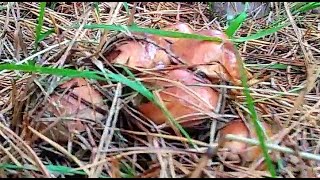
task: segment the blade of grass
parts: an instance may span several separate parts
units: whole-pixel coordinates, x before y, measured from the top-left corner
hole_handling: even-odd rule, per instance
[[[191,138],[189,135],[184,129],[174,118],[165,106],[163,106],[160,102],[155,99],[154,99],[153,103],[157,105],[162,111],[166,116],[174,125],[174,126],[178,128],[183,135],[189,140],[191,144],[195,147],[195,145],[196,144],[192,143]],[[123,68],[126,72],[131,78],[135,79],[135,77],[134,75],[127,67],[123,66],[119,66],[119,67]],[[141,83],[142,82],[137,81],[139,84],[143,86]]]
[[[127,13],[127,15],[130,15],[129,7],[127,2],[123,2],[123,5]]]
[[[124,178],[132,178],[136,176],[136,172],[135,172],[134,168],[130,167],[130,165],[125,162],[122,162],[120,165],[120,169],[121,177]]]
[[[106,79],[100,76],[95,72],[91,71],[85,71],[87,70],[81,71],[79,71],[71,69],[63,69],[57,68],[43,67],[36,65],[30,65],[26,64],[22,65],[10,64],[11,63],[7,63],[3,64],[0,64],[0,70],[15,70],[27,72],[31,72],[54,75],[60,76],[75,77],[80,77],[99,80],[102,80]]]
[[[237,16],[237,17],[230,21],[229,26],[226,30],[225,32],[229,38],[233,37],[233,36],[236,32],[241,26],[244,21],[245,21],[247,17],[247,13],[244,11]]]
[[[287,69],[288,65],[284,64],[278,64],[280,63],[274,64],[270,63],[272,64],[246,64],[245,66],[247,67],[259,69],[266,69],[266,68],[270,69],[274,69],[285,70]],[[293,69],[298,70],[299,70],[299,68],[295,66],[293,66]]]
[[[194,147],[195,145],[196,144],[192,143],[191,138],[189,135],[179,123],[177,123],[173,116],[171,114],[165,106],[162,106],[160,102],[155,100],[153,103],[157,105],[162,110],[166,116],[180,131],[191,143]],[[127,73],[128,73],[131,78],[135,78],[133,73],[126,67],[125,66],[121,66],[126,72]],[[137,81],[141,84],[142,86],[141,82]]]
[[[246,41],[255,40],[274,33],[278,31],[289,24],[290,23],[281,23],[285,20],[286,16],[282,16],[277,20],[268,28],[246,37],[234,38],[231,39],[231,41],[236,42],[244,42]],[[299,3],[295,5],[295,6],[291,8],[292,14],[294,14],[306,12],[316,8],[320,7],[320,2],[310,2],[306,3],[302,2],[304,3]],[[231,38],[237,30],[238,30],[245,19],[245,15],[243,13],[245,12],[242,12],[238,17],[231,21],[230,25],[226,31],[226,34]]]
[[[41,2],[40,5],[40,10],[38,18],[38,23],[36,27],[36,34],[35,49],[37,49],[40,37],[43,24],[44,20],[44,16],[45,12],[46,2]]]
[[[261,38],[265,36],[270,35],[278,31],[288,25],[288,23],[284,23],[286,24],[281,24],[271,28],[262,30],[252,35],[246,37],[234,38],[230,39],[235,42],[243,42],[247,41],[254,40]]]
[[[152,34],[160,36],[170,37],[175,38],[184,38],[202,40],[213,41],[217,42],[221,42],[223,41],[219,38],[210,36],[205,36],[197,34],[192,34],[179,32],[173,31],[167,31],[158,29],[148,28],[139,27],[135,25],[135,26],[114,25],[98,24],[88,24],[90,25],[86,25],[82,28],[87,29],[104,29],[118,31],[124,32],[131,31],[129,32],[145,33]],[[76,25],[72,27],[75,28],[76,28],[80,25]]]
[[[291,6],[290,10],[294,15],[294,13],[298,13],[300,11],[297,11],[298,9],[304,6],[305,6],[306,3],[304,2],[295,2],[297,3],[292,3],[292,8]]]
[[[291,11],[292,15],[297,15],[298,13],[302,13],[316,8],[320,6],[320,3],[318,2],[307,2],[309,3],[302,2],[298,2],[296,3],[292,3],[295,4],[294,6],[290,8],[290,13]],[[272,26],[274,26],[288,19],[286,14],[282,14],[276,21],[275,20]],[[285,10],[281,10],[281,13],[285,13]]]
[[[54,10],[55,6],[56,8],[57,2],[50,2],[50,7],[49,8],[53,10]]]
[[[320,7],[320,2],[309,2],[307,3],[306,3],[300,7],[293,10],[292,13],[293,14],[299,13],[303,13],[319,7]]]
[[[57,173],[67,175],[86,175],[86,173],[84,171],[80,170],[75,170],[72,168],[66,166],[54,165],[46,165],[46,168],[52,173]],[[30,170],[37,171],[39,170],[35,167],[31,165],[25,165],[21,167],[18,166],[13,164],[0,164],[0,169],[20,170]],[[103,178],[107,178],[107,176],[100,175],[102,176],[99,177]]]
[[[152,98],[148,99],[161,109],[161,110],[173,125],[178,128],[181,133],[187,138],[190,144],[194,147],[196,147],[196,145],[191,141],[191,137],[190,136],[184,129],[174,118],[165,106],[162,105],[153,95],[140,81],[134,81],[137,83],[142,87],[143,87],[144,92],[147,91],[149,91],[151,95],[152,95]],[[127,67],[123,66],[117,66],[123,68],[126,72],[131,78],[135,79],[135,77],[134,75]],[[147,97],[146,95],[143,96]]]
[[[94,24],[84,25],[84,29],[103,29],[117,31],[126,32],[126,31],[152,34],[160,36],[176,38],[182,38],[202,40],[218,42],[222,42],[222,39],[215,37],[207,36],[196,34],[192,34],[173,31],[167,31],[158,29],[148,28],[143,28],[136,25],[129,26],[119,25]],[[268,28],[261,30],[256,33],[246,37],[234,38],[229,39],[234,42],[243,42],[253,40],[255,40],[274,33],[278,31],[288,25],[288,23],[282,23],[286,20],[286,16],[282,16],[277,20],[273,22]],[[296,7],[299,10],[294,10],[294,8],[290,8],[296,13],[300,12],[298,11],[303,12],[319,7],[319,1],[314,3],[310,3],[298,8]],[[240,25],[233,25],[231,25],[235,27],[229,27],[228,34],[234,34],[236,31],[232,33],[238,26],[240,27],[241,24],[241,19],[244,19],[244,15],[242,15],[237,17],[235,22]],[[70,28],[78,28],[80,25],[74,25]]]
[[[211,15],[212,13],[213,15],[214,11],[213,9],[214,5],[213,3],[215,2],[208,2],[208,8]]]
[[[176,38],[181,38],[192,39],[203,40],[207,41],[222,42],[222,39],[221,39],[217,37],[207,36],[196,34],[185,33],[173,31],[167,31],[158,29],[148,28],[144,28],[136,26],[113,25],[97,24],[89,24],[91,25],[86,25],[85,24],[84,29],[104,29],[117,31],[126,32],[128,31],[132,32],[145,33],[152,34],[160,36]],[[270,29],[266,29],[258,32],[256,34],[245,37],[237,38],[231,38],[230,40],[234,42],[244,42],[246,41],[258,39],[265,36],[272,34],[276,32],[287,25],[288,24],[284,24],[276,26]],[[74,26],[73,27],[73,28],[78,27],[78,25]]]
[[[52,29],[50,29],[45,32],[40,34],[39,37],[38,41],[40,42],[53,33],[55,33],[55,31],[53,27]]]
[[[3,5],[0,5],[0,11],[2,11],[6,9],[7,9],[7,7]]]
[[[266,161],[267,166],[270,173],[273,178],[276,176],[276,172],[274,166],[268,153],[268,148],[265,141],[264,136],[264,132],[260,124],[261,124],[258,118],[257,111],[256,113],[254,102],[252,97],[250,93],[249,87],[247,82],[248,80],[244,66],[242,62],[241,57],[238,51],[236,51],[236,57],[238,60],[238,67],[240,71],[242,86],[244,87],[243,91],[245,95],[246,99],[247,106],[250,113],[251,119],[254,125],[255,129],[264,157]]]
[[[98,2],[93,2],[93,5],[98,16],[100,17],[100,13],[99,4]]]
[[[60,76],[73,77],[80,77],[85,78],[105,81],[108,77],[109,80],[123,83],[147,98],[148,100],[152,102],[162,110],[164,114],[168,117],[169,121],[173,123],[181,132],[188,140],[192,146],[197,147],[191,140],[191,138],[188,134],[182,127],[173,117],[169,111],[162,105],[146,87],[136,81],[131,80],[122,75],[115,74],[111,72],[103,71],[105,72],[93,71],[83,70],[81,71],[72,69],[60,68],[44,67],[37,65],[32,65],[28,64],[24,65],[8,64],[0,64],[0,70],[17,70],[26,72],[37,73],[47,74]],[[102,77],[105,76],[106,78]]]
[[[44,67],[37,65],[27,65],[5,64],[1,64],[0,66],[0,70],[17,70],[27,72],[38,73],[70,77],[79,77],[98,80],[105,80],[107,79],[102,76],[104,75],[112,81],[120,82],[127,85],[128,86],[145,96],[151,101],[155,100],[154,99],[153,94],[147,89],[143,86],[141,86],[135,82],[123,76],[118,75],[113,73],[102,74],[101,72],[97,71],[93,71],[83,70],[81,71],[72,69],[60,68]]]

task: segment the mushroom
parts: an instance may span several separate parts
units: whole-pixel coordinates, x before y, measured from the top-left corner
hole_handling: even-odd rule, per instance
[[[214,62],[219,62],[222,57],[222,51],[223,53],[222,44],[218,42],[204,41],[193,39],[179,39],[174,43],[172,44],[171,49],[173,53],[181,58],[191,65],[197,65],[210,63],[216,61]],[[192,32],[194,33],[202,35],[217,37],[222,38],[223,40],[227,39],[219,32],[221,31],[206,30],[202,30],[204,31],[196,32]]]
[[[220,136],[219,143],[222,148],[225,148],[230,150],[230,152],[226,153],[226,158],[230,160],[240,160],[240,156],[245,162],[251,162],[262,156],[262,151],[260,147],[258,146],[253,146],[247,145],[247,143],[236,141],[228,140],[224,139],[227,134],[232,134],[241,137],[249,138],[253,138],[257,139],[257,136],[254,130],[250,131],[243,121],[241,119],[237,119],[230,122],[224,127],[220,130]],[[262,124],[265,130],[268,137],[271,137],[273,134],[270,126],[266,123],[262,122]],[[248,127],[253,129],[253,125],[248,125],[250,126]]]
[[[74,78],[60,85],[61,90],[66,91],[65,95],[64,93],[58,94],[56,93],[50,96],[47,111],[50,114],[52,114],[57,117],[61,117],[62,119],[56,126],[56,130],[52,129],[46,134],[48,137],[57,141],[65,141],[69,138],[65,137],[70,135],[70,132],[74,132],[76,131],[80,132],[86,130],[81,120],[101,121],[104,118],[107,111],[107,105],[103,102],[103,98],[101,94],[91,86],[85,79],[79,78]],[[40,125],[40,129],[46,128],[45,124]],[[69,118],[65,121],[64,118]],[[62,135],[65,134],[65,136]]]
[[[116,48],[107,54],[107,58],[113,63],[128,65],[129,67],[150,68],[158,67],[163,68],[170,64],[170,57],[165,50],[168,50],[181,59],[188,65],[197,65],[196,69],[204,73],[213,81],[221,78],[238,84],[240,79],[240,74],[238,66],[240,62],[236,57],[236,50],[233,46],[232,42],[229,41],[227,36],[223,32],[216,30],[203,30],[196,32],[191,28],[189,24],[183,23],[178,23],[164,28],[162,30],[176,31],[186,33],[195,33],[197,34],[221,38],[223,42],[204,41],[192,39],[163,37],[150,34],[145,34],[146,39],[153,41],[155,43],[151,43],[144,41],[140,41],[128,40],[118,44]],[[250,79],[252,74],[246,72]]]
[[[236,57],[236,50],[228,39],[226,35],[220,31],[216,30],[202,30],[194,33],[201,35],[216,37],[221,38],[223,42],[204,41],[192,39],[180,39],[174,42],[171,46],[171,51],[189,65],[198,65],[197,69],[203,72],[212,79],[218,79],[223,78],[226,80],[230,80],[237,83],[240,78],[240,74],[238,69],[238,65],[239,61]]]
[[[154,43],[141,40],[138,41],[134,40],[127,40],[116,45],[116,48],[106,55],[107,59],[114,63],[126,65],[130,67],[137,68],[135,67],[142,68],[153,68],[155,67],[162,68],[170,64],[171,64],[169,56],[165,50],[170,48],[170,44],[178,40],[177,38],[172,38],[159,36],[151,34],[144,34],[145,38],[149,40]],[[179,23],[163,28],[166,30],[177,31],[187,33],[192,33],[193,31],[189,25],[184,23]]]
[[[219,93],[215,90],[209,87],[193,86],[189,86],[198,83],[204,82],[205,81],[197,77],[192,73],[186,70],[178,69],[166,71],[167,78],[172,81],[178,81],[183,84],[187,86],[189,90],[187,90],[178,85],[167,82],[158,81],[149,81],[149,85],[150,84],[154,86],[159,86],[163,88],[159,93],[159,95],[163,102],[165,106],[175,119],[180,117],[179,121],[180,122],[184,121],[181,125],[188,127],[192,126],[200,122],[192,122],[194,117],[200,117],[197,115],[192,118],[190,115],[201,112],[208,113],[213,112],[217,106],[219,97]],[[145,116],[152,120],[155,124],[159,125],[167,122],[167,118],[159,108],[151,102],[147,102],[139,105],[138,108]],[[166,86],[171,85],[171,88]],[[183,116],[185,116],[184,118],[180,118]]]
[[[159,66],[164,66],[170,64],[169,56],[167,55],[165,51],[160,49],[155,45],[144,41],[140,41],[128,40],[123,42],[116,45],[116,48],[109,53],[107,55],[107,59],[111,61],[111,63],[126,65],[133,68],[153,68]]]
[[[232,160],[239,160],[239,154],[243,152],[246,149],[247,145],[246,143],[241,142],[237,141],[227,140],[224,139],[227,134],[231,134],[235,135],[239,137],[249,137],[249,132],[245,124],[240,120],[234,120],[229,123],[222,129],[220,131],[220,143],[221,147],[230,150],[230,153],[227,153],[227,159]]]

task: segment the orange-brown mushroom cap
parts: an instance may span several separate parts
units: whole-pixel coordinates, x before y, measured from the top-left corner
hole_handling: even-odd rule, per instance
[[[108,60],[109,60],[113,63],[121,64],[126,65],[130,67],[136,68],[145,68],[164,67],[170,64],[170,57],[164,49],[170,49],[170,44],[180,39],[177,38],[172,38],[159,36],[151,34],[145,34],[146,39],[150,40],[154,43],[150,43],[145,41],[140,41],[128,40],[124,42],[117,44],[115,49],[110,52],[106,55]],[[168,30],[181,32],[188,33],[192,33],[193,31],[189,25],[184,23],[178,23],[167,27],[163,30]]]
[[[262,156],[262,150],[260,146],[252,146],[248,148],[246,152],[245,152],[243,157],[245,161],[253,161],[259,157]],[[272,137],[273,133],[269,124],[262,122],[262,125],[266,133],[266,134],[269,138]],[[253,131],[251,137],[257,139],[256,131],[253,129]],[[253,128],[255,127],[251,127]]]
[[[197,34],[215,37],[221,38],[224,42],[204,41],[192,39],[180,39],[171,45],[171,49],[173,53],[179,57],[185,62],[190,65],[199,65],[198,69],[202,71],[209,77],[215,79],[223,78],[234,81],[240,79],[240,75],[238,65],[239,61],[236,57],[236,50],[223,32],[216,30],[204,30],[197,32]]]
[[[205,112],[207,113],[212,112],[217,105],[219,97],[219,93],[213,89],[208,87],[192,86],[188,86],[192,93],[185,89],[174,84],[173,87],[163,87],[165,88],[158,93],[164,103],[166,107],[175,119],[183,116],[190,115],[201,112]],[[151,102],[142,104],[137,107],[141,112],[155,123],[159,125],[166,122],[167,118],[160,109]],[[167,78],[174,81],[179,81],[185,85],[191,85],[196,83],[200,83],[195,75],[185,70],[175,69],[177,70],[172,70],[167,73]],[[157,81],[152,81],[157,85],[164,86],[170,84]],[[192,126],[194,123],[187,122],[182,125],[187,126]],[[190,117],[186,119],[180,119],[186,121],[190,120]],[[193,92],[196,96],[192,95]],[[199,97],[202,98],[200,101]]]
[[[107,59],[112,62],[110,63],[115,63],[130,66],[128,67],[139,68],[153,68],[159,66],[163,66],[171,63],[168,54],[167,56],[166,52],[160,49],[155,45],[154,44],[142,41],[126,40],[128,41],[123,42],[120,44],[118,44],[116,48],[109,53],[107,55]]]
[[[247,145],[247,144],[242,142],[229,140],[224,139],[227,134],[232,134],[241,137],[245,137],[245,138],[249,137],[249,132],[245,124],[240,120],[234,120],[227,124],[224,128],[220,130],[220,142],[221,147],[229,149],[231,153],[228,155],[227,159],[236,160],[238,155],[246,149]]]
[[[254,128],[252,125],[248,125],[250,126],[248,127],[253,129],[250,131],[243,121],[239,119],[230,122],[223,128],[220,131],[220,145],[221,147],[229,149],[230,151],[228,159],[232,159],[232,160],[236,159],[235,157],[239,155],[243,158],[244,161],[253,161],[255,160],[262,155],[262,151],[260,147],[258,146],[251,146],[246,143],[238,141],[226,140],[225,137],[228,134],[232,134],[240,137],[251,138],[257,138]],[[272,137],[272,131],[270,126],[266,123],[262,122],[262,124],[265,130],[268,137]]]
[[[60,85],[60,88],[70,90],[64,94],[58,94],[56,93],[50,96],[47,111],[56,116],[63,119],[59,123],[55,125],[56,129],[52,129],[45,134],[52,139],[59,142],[64,142],[68,140],[68,136],[72,131],[76,131],[80,132],[85,130],[85,127],[82,123],[81,119],[101,121],[105,116],[107,111],[107,105],[104,103],[102,95],[89,84],[85,79],[81,78],[74,78]],[[40,123],[40,131],[47,127],[45,123]],[[65,134],[66,136],[62,135]]]
[[[95,120],[95,119],[100,120],[105,116],[97,111],[93,110],[95,107],[104,109],[105,111],[108,107],[104,104],[102,95],[96,90],[89,85],[85,79],[79,78],[75,78],[65,83],[60,86],[62,88],[70,88],[70,92],[69,92],[62,96],[54,94],[50,98],[48,110],[52,112],[56,116],[70,116],[74,118],[80,118]],[[82,102],[81,103],[81,99],[89,103],[87,105]]]

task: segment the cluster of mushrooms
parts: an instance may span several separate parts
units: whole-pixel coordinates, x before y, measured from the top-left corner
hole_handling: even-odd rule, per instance
[[[240,80],[240,74],[238,68],[238,61],[235,52],[237,51],[224,33],[217,30],[207,30],[195,31],[187,24],[183,23],[179,23],[162,29],[187,33],[192,33],[221,38],[223,42],[204,41],[192,39],[173,38],[163,37],[147,34],[142,35],[151,41],[135,40],[134,38],[119,42],[116,46],[104,54],[108,63],[125,65],[134,69],[158,69],[158,73],[152,73],[139,77],[149,87],[157,88],[158,97],[175,119],[184,127],[191,127],[204,121],[195,120],[203,114],[217,112],[221,103],[221,92],[211,87],[198,84],[216,84],[222,81],[227,81],[234,84],[239,84]],[[78,119],[89,119],[99,121],[103,120],[105,113],[108,109],[99,91],[89,84],[87,80],[80,78],[75,78],[59,86],[62,92],[52,94],[49,99],[47,111],[57,117],[69,117],[67,126],[60,125],[56,125],[56,129],[60,129],[59,133],[65,133],[65,135],[58,134],[49,130],[45,135],[51,138],[55,135],[56,141],[63,141],[74,131],[82,132],[86,128]],[[251,146],[241,142],[224,140],[225,134],[232,134],[243,137],[250,138],[257,138],[251,124],[240,119],[232,120],[219,130],[220,143],[221,147],[229,150],[225,157],[230,160],[253,161],[262,156],[261,149],[256,146]],[[148,119],[157,125],[162,125],[168,123],[168,119],[158,107],[151,102],[140,102],[135,104],[137,109]],[[272,136],[271,128],[268,124],[264,123],[263,124],[268,136]],[[195,72],[202,72],[206,77],[196,75]],[[251,77],[250,73],[246,72],[249,77]]]

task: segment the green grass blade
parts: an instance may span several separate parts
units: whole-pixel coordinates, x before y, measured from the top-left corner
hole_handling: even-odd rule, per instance
[[[93,71],[83,70],[81,71],[72,69],[56,68],[46,67],[42,67],[38,65],[33,65],[25,64],[27,65],[6,64],[0,64],[0,70],[17,70],[27,72],[47,74],[59,76],[74,77],[79,77],[91,79],[101,80],[106,81],[108,77],[109,80],[122,83],[126,85],[134,90],[138,92],[159,107],[168,118],[170,122],[172,122],[181,132],[188,140],[191,145],[196,146],[191,140],[191,138],[188,134],[182,127],[173,117],[170,112],[166,108],[166,107],[160,104],[156,99],[152,93],[144,86],[136,81],[131,80],[127,78],[122,75],[115,74],[110,72],[106,73],[102,73],[98,71]],[[103,76],[107,77],[105,79]]]
[[[283,16],[281,17],[273,23],[270,28],[262,30],[252,35],[245,37],[235,38],[231,39],[231,41],[236,42],[244,42],[261,38],[265,36],[270,35],[278,31],[288,25],[290,24],[288,23],[282,23],[286,18],[286,16]],[[306,3],[298,3],[293,7],[291,8],[292,14],[294,14],[306,12],[316,8],[320,7],[320,2],[310,2]],[[237,28],[235,28],[237,23],[235,23],[234,28],[233,26],[231,30],[231,25],[228,29],[230,28],[230,31],[228,31],[228,35],[230,38],[229,34],[233,34],[231,33]]]
[[[236,38],[230,39],[234,42],[244,42],[252,40],[255,40],[261,38],[265,36],[270,35],[278,31],[288,25],[289,24],[281,24],[279,25],[278,25],[274,27],[267,29],[266,29],[259,31],[256,33],[252,35],[245,37]]]
[[[55,68],[47,67],[43,67],[36,65],[30,65],[28,64],[24,65],[20,65],[5,63],[7,64],[0,64],[0,70],[17,70],[26,72],[30,72],[54,75],[58,76],[75,77],[81,77],[91,79],[101,80],[105,80],[106,79],[98,75],[98,73],[91,71],[85,71],[87,70],[81,71],[70,69]]]
[[[160,108],[161,110],[166,116],[173,125],[178,128],[181,133],[188,139],[192,146],[193,145],[195,148],[195,144],[191,141],[191,137],[189,135],[184,129],[174,118],[165,106],[164,106],[158,101],[153,97],[153,99],[148,99]],[[135,79],[135,77],[134,75],[127,67],[123,66],[118,66],[122,68],[126,71],[126,72],[131,78]],[[137,81],[137,83],[144,87],[140,81]]]
[[[152,102],[157,105],[166,116],[173,125],[178,128],[181,133],[185,136],[191,145],[195,148],[197,146],[191,141],[191,137],[189,135],[184,129],[174,118],[165,106],[164,106],[157,101]]]
[[[208,8],[211,15],[212,13],[213,15],[214,11],[213,9],[214,5],[213,3],[215,2],[208,2]]]
[[[50,35],[56,31],[52,28],[53,29],[50,29],[45,32],[40,34],[39,37],[39,42],[43,40]]]
[[[298,3],[294,3],[293,2],[294,6],[290,8],[290,13],[291,11],[292,15],[297,15],[295,14],[300,13],[303,11],[300,11],[308,6],[309,6],[311,5],[306,5],[306,3],[304,2],[296,2]],[[286,21],[288,19],[286,13],[284,14],[286,15],[282,15],[275,21],[274,21],[272,26],[283,22],[284,21]],[[310,10],[313,8],[307,8],[304,12],[308,11],[306,10]],[[280,12],[282,13],[286,10],[282,10]],[[301,9],[301,10],[298,9],[302,8]],[[297,17],[298,19],[300,18],[298,17]]]
[[[137,81],[133,81],[123,76],[117,74],[111,73],[113,74],[107,74],[108,77],[112,79],[110,80],[116,80],[114,81],[120,82],[124,84],[125,84],[138,92],[144,96],[149,100],[153,102],[155,99],[152,93],[144,86],[140,83],[137,83]]]
[[[45,165],[48,170],[52,173],[57,173],[67,175],[86,175],[86,173],[82,170],[75,170],[72,168],[66,166],[54,165]],[[21,170],[28,170],[39,171],[36,167],[31,165],[27,165],[20,167],[16,165],[12,164],[0,164],[0,169],[4,169]],[[99,176],[102,178],[107,178],[107,176]]]
[[[127,15],[130,15],[129,7],[127,2],[123,2],[123,5],[127,13]]]
[[[276,172],[274,166],[268,153],[268,149],[264,138],[264,132],[260,124],[257,113],[255,109],[255,107],[253,99],[250,93],[249,87],[247,82],[248,80],[244,66],[242,63],[239,63],[238,65],[240,72],[242,85],[244,88],[244,90],[243,91],[246,98],[246,101],[248,109],[250,113],[251,119],[254,125],[256,133],[258,137],[258,138],[267,166],[272,177],[274,177],[276,176]],[[236,51],[236,56],[238,60],[239,58],[239,62],[243,62],[241,61],[241,57],[238,51]]]
[[[306,3],[303,3],[305,4],[300,7],[294,10],[292,13],[293,14],[299,13],[303,13],[319,7],[320,7],[320,2],[310,2]]]
[[[291,4],[292,6],[290,9],[291,13],[293,14],[298,12],[297,9],[298,9],[305,5],[307,3],[303,2],[296,2]]]
[[[106,80],[106,78],[102,77],[102,76],[101,72],[97,71],[88,71],[86,70],[80,71],[72,69],[56,68],[47,67],[43,67],[36,65],[25,65],[5,64],[1,64],[0,66],[0,70],[17,70],[27,72],[29,72],[47,74],[59,76],[74,77],[79,77],[91,79],[102,80]],[[130,87],[143,95],[147,98],[152,101],[154,100],[153,95],[150,91],[143,86],[141,86],[135,82],[123,76],[112,73],[109,73],[105,75],[112,81],[120,82]]]
[[[2,5],[0,5],[0,12],[6,9],[7,9],[7,7]]]
[[[113,25],[98,24],[92,24],[88,25],[85,25],[84,28],[87,29],[104,29],[118,31],[126,32],[128,31],[132,32],[145,33],[152,34],[160,36],[176,38],[180,38],[193,39],[211,41],[217,42],[221,42],[223,41],[219,38],[210,36],[205,36],[197,34],[192,34],[173,31],[167,31],[158,29],[148,28],[144,28],[136,26]],[[244,42],[246,41],[258,39],[267,35],[268,35],[272,34],[276,32],[287,25],[288,24],[281,24],[283,25],[278,25],[275,27],[268,29],[262,30],[253,35],[251,35],[246,37],[234,38],[229,39],[234,42]],[[77,27],[79,26],[75,26],[73,27]]]
[[[36,48],[37,49],[40,38],[42,28],[44,20],[44,16],[45,12],[46,2],[41,2],[40,5],[40,10],[38,18],[38,23],[36,27],[36,39],[35,43],[37,44],[35,44]]]
[[[80,175],[85,175],[87,174],[83,171],[79,171],[75,170],[72,168],[65,166],[51,165],[49,165],[47,166],[49,171],[56,172],[67,175],[77,174]]]
[[[50,2],[50,7],[49,8],[53,10],[54,10],[55,6],[56,8],[57,2]]]
[[[134,168],[133,168],[128,164],[126,162],[122,162],[120,165],[120,169],[121,177],[124,178],[134,178],[136,176],[136,172],[135,172]]]
[[[136,26],[115,25],[98,24],[89,24],[91,25],[86,25],[85,24],[84,29],[104,29],[117,31],[128,32],[128,31],[132,32],[141,33],[145,33],[152,34],[160,36],[176,38],[185,38],[190,39],[205,40],[209,41],[222,42],[222,40],[220,38],[208,36],[205,36],[197,34],[192,34],[179,32],[173,31],[167,31],[158,29],[148,28],[144,28]],[[72,28],[76,28],[80,26],[77,25]]]
[[[98,2],[93,2],[93,5],[96,11],[98,16],[100,17],[100,13],[99,4]]]
[[[286,70],[288,67],[288,65],[284,64],[278,64],[280,63],[274,64],[270,63],[272,64],[246,64],[246,68],[247,67],[258,69],[271,69]],[[293,69],[297,70],[299,69],[295,66],[294,65]]]
[[[247,13],[244,11],[241,13],[229,23],[229,26],[225,32],[229,38],[233,37],[233,36],[236,32],[241,26],[244,21],[245,21],[247,17]]]

